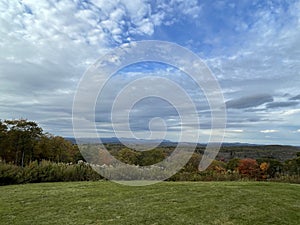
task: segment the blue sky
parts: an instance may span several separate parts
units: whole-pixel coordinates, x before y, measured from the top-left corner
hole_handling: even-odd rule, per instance
[[[118,0],[91,0],[87,1],[71,0],[58,1],[52,0],[0,0],[0,115],[1,119],[25,118],[36,121],[48,132],[59,135],[72,136],[72,102],[78,84],[85,70],[100,57],[121,44],[144,40],[162,40],[176,43],[191,50],[204,60],[219,82],[223,92],[227,108],[227,127],[224,142],[244,142],[268,144],[272,143],[300,145],[300,12],[300,1],[194,1],[172,0],[168,1]],[[209,127],[209,109],[203,94],[194,92],[193,86],[179,70],[162,65],[146,64],[133,66],[122,71],[112,80],[106,94],[107,103],[113,101],[116,91],[135,78],[147,73],[153,73],[169,77],[184,87],[199,102],[199,115],[203,115],[202,135],[207,138]],[[138,131],[146,130],[151,115],[158,116],[158,108],[162,118],[175,122],[174,110],[161,100],[151,104],[147,99],[140,103],[140,114],[134,114],[132,128]],[[112,136],[108,129],[98,129],[102,136]],[[175,131],[170,133],[170,139],[176,136]],[[195,128],[186,126],[188,131],[190,132]],[[109,112],[109,103],[104,111]],[[148,107],[154,103],[156,107]],[[108,117],[104,122],[109,123]]]

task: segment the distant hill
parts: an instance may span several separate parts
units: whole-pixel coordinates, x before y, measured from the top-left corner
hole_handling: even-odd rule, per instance
[[[101,138],[101,143],[107,144],[112,143],[119,144],[124,143],[139,144],[156,143],[160,143],[171,144],[174,143],[168,140],[162,140],[164,141],[153,139],[154,140],[141,139],[125,138],[121,138],[111,137],[109,138]],[[99,143],[99,139],[93,138],[80,138],[78,139],[77,140],[78,144],[92,144]],[[76,139],[71,137],[65,137],[65,139],[75,144],[76,143]],[[174,144],[176,144],[175,142]]]
[[[282,161],[288,160],[296,157],[297,152],[300,152],[300,147],[295,146],[279,145],[263,145],[244,143],[235,142],[233,143],[223,143],[219,152],[216,158],[218,160],[223,160],[227,161],[233,158],[252,158],[256,159],[261,158],[270,158]],[[160,147],[174,147],[178,144],[176,142],[172,142],[168,140],[152,140],[139,139],[123,138],[119,139],[115,137],[109,138],[101,138],[101,142],[104,144],[114,144],[118,145],[124,143],[144,145],[155,143],[160,143]],[[94,144],[99,143],[98,139],[90,138],[81,138],[77,140],[78,144]],[[206,145],[205,143],[198,143],[197,146],[196,152],[203,154],[205,149]],[[75,138],[66,137],[65,139],[71,141],[72,143],[76,143]],[[186,142],[185,145],[191,145],[191,143]]]
[[[295,146],[279,145],[230,145],[223,145],[218,154],[217,159],[223,159],[228,160],[234,158],[252,158],[256,159],[261,158],[268,158],[275,159],[281,161],[283,161],[297,157],[296,156],[297,152],[300,152],[300,147]]]
[[[235,142],[233,143],[222,143],[223,148],[224,147],[239,146],[260,146],[257,144],[243,143],[239,142]]]
[[[122,138],[110,137],[108,138],[101,138],[101,142],[105,144],[106,143],[114,143],[118,144],[123,143],[136,143],[140,144],[147,143],[160,143],[163,145],[171,145],[169,146],[177,145],[177,142],[173,142],[168,140],[163,140],[163,141],[156,139],[149,140],[147,139],[142,139],[126,138]],[[77,141],[79,141],[80,144],[90,144],[99,143],[99,139],[93,138],[79,138]],[[237,142],[233,142],[235,143],[222,143],[222,146],[259,146],[256,144],[243,143]],[[75,144],[75,142],[76,144],[76,139],[72,137],[65,137],[65,139]],[[198,145],[202,146],[206,146],[206,144],[204,143],[199,143]],[[188,142],[184,142],[184,143],[189,144]]]

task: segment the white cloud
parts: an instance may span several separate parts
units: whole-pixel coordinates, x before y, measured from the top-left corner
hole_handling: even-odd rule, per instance
[[[11,89],[11,95],[25,95],[43,92],[52,92],[56,89],[69,88],[75,85],[86,68],[86,62],[94,62],[96,58],[103,55],[113,43],[119,43],[130,38],[131,34],[148,35],[153,34],[154,24],[159,24],[163,18],[162,13],[155,14],[155,23],[151,18],[151,9],[147,1],[92,1],[94,5],[85,2],[68,0],[62,1],[9,0],[0,2],[0,60],[1,72],[0,76],[2,81],[0,92],[8,95]]]
[[[157,0],[156,3],[156,8],[161,10],[161,11],[165,12],[164,15],[165,19],[163,22],[164,24],[169,26],[180,20],[180,17],[187,17],[190,19],[197,19],[200,13],[202,8],[198,1],[196,0],[184,1],[186,0],[170,0],[172,1]]]
[[[300,113],[300,109],[291,109],[287,110],[283,112],[282,113],[283,116],[289,116]]]
[[[276,133],[280,131],[276,130],[262,130],[259,132],[264,133]]]
[[[258,80],[270,81],[275,80],[277,86],[281,81],[286,86],[289,80],[300,76],[300,61],[299,57],[300,45],[300,29],[296,29],[300,27],[299,2],[291,4],[287,12],[282,9],[278,8],[278,13],[268,9],[262,9],[253,15],[253,22],[252,26],[247,33],[241,35],[240,39],[245,40],[242,44],[235,46],[239,48],[230,48],[231,52],[227,52],[218,57],[212,58],[207,61],[213,70],[220,79],[233,79],[237,81],[247,79],[249,82],[257,80],[258,81],[249,85],[260,85]],[[298,9],[297,14],[295,13],[295,9]],[[295,80],[299,82],[299,79]]]
[[[237,129],[235,130],[226,130],[226,132],[233,133],[242,133],[245,131],[241,129]]]

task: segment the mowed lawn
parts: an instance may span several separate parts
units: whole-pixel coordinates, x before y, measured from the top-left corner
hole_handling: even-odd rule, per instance
[[[300,185],[277,183],[251,182],[165,182],[149,186],[136,187],[124,186],[106,181],[99,182],[82,182],[48,183],[5,186],[0,187],[0,224],[59,224],[128,224],[132,225],[153,224],[225,224],[250,225],[269,224],[276,225],[291,224],[296,225],[300,224]]]

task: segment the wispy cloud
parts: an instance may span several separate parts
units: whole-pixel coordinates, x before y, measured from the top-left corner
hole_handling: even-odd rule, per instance
[[[287,110],[283,112],[282,111],[282,115],[286,116],[290,116],[295,114],[299,114],[300,113],[300,109],[290,109],[288,110]]]
[[[262,130],[259,132],[264,133],[276,133],[280,131],[276,130]]]
[[[300,100],[300,94],[293,97],[289,99],[291,100]]]
[[[231,130],[227,129],[226,132],[233,133],[242,133],[245,131],[240,129],[235,130]]]
[[[272,102],[273,101],[273,97],[271,95],[265,94],[261,94],[259,95],[249,96],[231,100],[227,101],[226,104],[227,108],[240,109],[254,107],[256,107],[268,102]]]
[[[268,108],[283,108],[288,107],[295,106],[299,104],[298,102],[271,102],[273,103],[269,103],[265,106]]]

